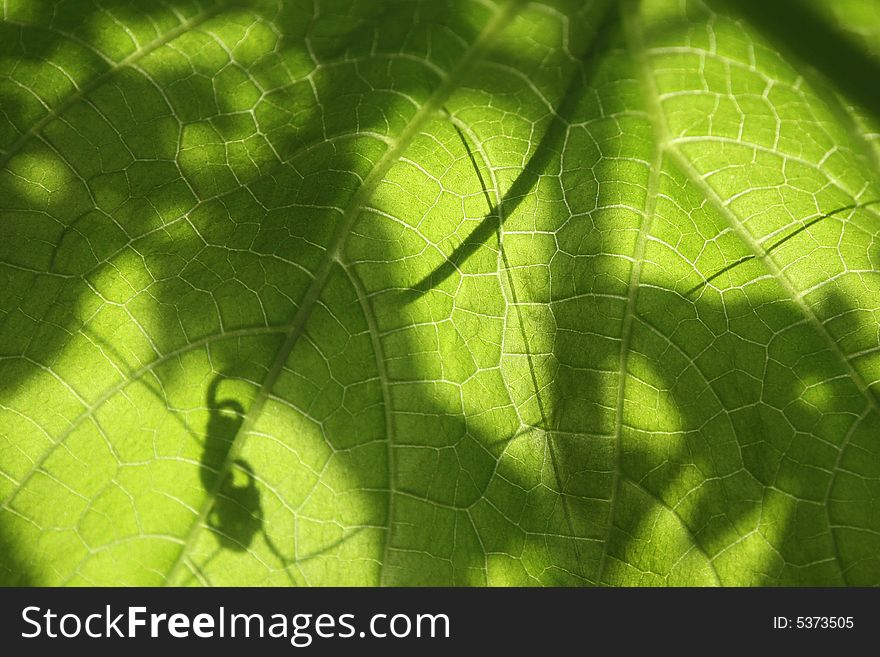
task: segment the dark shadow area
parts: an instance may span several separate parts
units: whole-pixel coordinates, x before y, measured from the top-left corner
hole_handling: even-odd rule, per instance
[[[718,321],[718,309],[704,300],[687,299],[674,292],[655,289],[636,315],[641,327],[632,347],[652,359],[660,390],[668,390],[680,417],[682,448],[670,452],[664,462],[631,449],[624,451],[620,475],[633,481],[678,515],[705,553],[712,555],[731,537],[745,538],[755,523],[779,542],[765,548],[765,562],[753,575],[759,583],[782,585],[865,585],[875,581],[880,572],[880,560],[869,555],[878,545],[878,540],[856,538],[861,530],[847,526],[847,518],[871,527],[867,511],[878,486],[863,484],[859,473],[874,466],[859,464],[858,453],[865,454],[878,430],[877,395],[849,374],[847,362],[782,294],[779,301],[761,304],[726,302],[723,307],[728,316],[738,318],[725,326]],[[712,357],[699,356],[696,345],[658,337],[672,331],[665,324],[673,318],[693,317],[695,312],[716,335],[710,346]],[[846,316],[852,303],[835,290],[816,309],[832,339],[847,332],[833,318]],[[745,346],[754,336],[742,328],[758,321],[777,327],[778,333],[765,339],[770,365],[760,366],[761,352]],[[681,482],[692,476],[695,467],[707,480],[682,499]],[[669,439],[642,432],[641,439],[661,444]],[[661,299],[665,303],[666,319],[654,310]],[[866,549],[861,541],[874,543],[875,548]],[[620,539],[628,535],[626,526],[621,527]],[[726,563],[728,574],[738,566]]]
[[[20,556],[19,549],[7,536],[8,530],[0,515],[0,587],[23,587],[40,586],[39,582],[32,577],[30,566]]]
[[[808,2],[801,0],[710,0],[709,4],[732,16],[739,16],[763,33],[772,43],[823,74],[827,81],[844,95],[876,117],[880,116],[880,62],[868,54],[853,38],[834,26]]]
[[[58,89],[54,91],[63,95],[53,99],[53,114],[63,114],[65,110],[116,74],[110,60],[124,57],[117,50],[119,42],[98,44],[101,33],[120,29],[122,25],[137,25],[139,29],[123,38],[128,39],[138,38],[138,47],[150,49],[182,33],[176,23],[192,25],[194,29],[223,10],[247,6],[247,0],[216,0],[200,11],[193,11],[193,4],[175,0],[163,3],[133,3],[128,0],[82,1],[62,12],[50,3],[30,3],[29,21],[23,25],[10,16],[0,24],[0,56],[11,56],[34,65],[44,63],[65,48],[68,58],[75,53],[78,72],[96,71],[88,81],[79,80],[77,87],[60,75]],[[5,94],[0,114],[0,170],[6,165],[11,156],[45,125],[44,117],[34,121],[27,115],[45,110],[35,97],[25,98],[25,105],[16,94]],[[149,33],[141,30],[146,22],[150,24]]]
[[[208,386],[206,403],[210,413],[205,432],[205,440],[199,471],[203,488],[209,496],[213,496],[216,500],[207,520],[209,528],[218,536],[222,546],[234,550],[246,550],[251,543],[256,533],[262,529],[262,512],[259,492],[256,486],[251,466],[241,458],[230,460],[230,451],[243,421],[245,410],[237,400],[230,398],[221,400],[217,399],[219,385],[225,378],[221,375],[216,375]],[[236,482],[239,474],[243,475],[247,481]]]
[[[239,401],[233,398],[218,399],[219,386],[228,378],[222,374],[216,374],[207,388],[206,402],[209,412],[199,472],[205,494],[213,501],[206,520],[207,528],[217,537],[219,544],[215,551],[198,564],[190,560],[190,566],[209,584],[210,576],[203,571],[222,550],[231,550],[237,552],[248,551],[257,534],[261,534],[269,550],[285,569],[296,561],[276,545],[265,529],[260,493],[252,467],[246,460],[230,454],[245,416],[245,410]],[[286,551],[292,555],[294,551],[292,546]],[[288,571],[290,583],[294,582]]]
[[[182,207],[188,194],[170,184],[166,175],[151,190],[146,168],[137,170],[128,182],[120,175],[117,187],[130,184],[133,194],[128,203],[107,204],[95,194],[94,181],[104,175],[122,174],[122,164],[102,152],[107,137],[100,131],[111,126],[95,111],[92,120],[83,120],[83,106],[94,92],[108,93],[105,86],[132,81],[127,67],[114,68],[111,57],[124,58],[117,42],[103,37],[121,34],[122,43],[135,38],[149,52],[183,33],[183,24],[195,31],[223,9],[246,6],[246,0],[218,0],[199,11],[182,1],[137,5],[125,0],[71,2],[61,10],[50,3],[30,3],[26,21],[20,25],[13,10],[0,25],[0,56],[36,66],[50,62],[61,53],[76,65],[71,80],[62,65],[42,66],[51,73],[32,76],[43,84],[58,75],[58,83],[43,100],[21,91],[29,80],[0,80],[0,90],[7,84],[13,93],[4,93],[0,115],[0,212],[3,234],[0,244],[0,327],[3,337],[0,355],[25,356],[41,364],[55,362],[71,337],[85,326],[78,312],[83,295],[88,293],[88,280],[106,270],[112,258],[122,252],[126,239],[112,215],[118,210],[123,227],[135,237],[154,227],[155,214],[172,206]],[[113,135],[128,147],[127,157],[156,158],[156,146],[162,139],[155,121],[141,126],[142,135]],[[30,198],[26,183],[22,185],[20,155],[27,160],[25,176],[51,177],[56,186],[47,200]],[[11,389],[27,381],[26,368],[8,362],[0,364],[3,386]],[[88,128],[76,139],[80,157],[70,158],[71,134],[84,125]],[[84,253],[84,247],[92,252],[77,263],[70,252]],[[131,21],[133,32],[122,29],[125,20]]]

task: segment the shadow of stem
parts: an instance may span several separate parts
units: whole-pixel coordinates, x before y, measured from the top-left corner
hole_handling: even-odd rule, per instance
[[[848,205],[810,219],[804,219],[802,225],[792,231],[783,237],[778,239],[765,249],[763,255],[767,256],[784,244],[823,220],[845,212],[880,204],[880,200],[874,200],[867,202]],[[687,297],[702,289],[722,275],[731,271],[737,267],[756,258],[753,253],[742,257],[722,268],[685,292],[683,296]]]

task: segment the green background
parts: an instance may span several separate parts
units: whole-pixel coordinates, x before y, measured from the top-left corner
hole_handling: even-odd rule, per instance
[[[811,24],[826,46],[851,48],[844,63],[809,61],[815,43],[791,41],[740,6],[692,0],[500,2],[485,0],[164,2],[4,0],[0,38],[0,582],[6,584],[216,585],[441,584],[474,585],[867,585],[880,583],[880,190],[880,123],[860,73],[878,71],[880,16],[871,0],[780,2],[792,26]]]

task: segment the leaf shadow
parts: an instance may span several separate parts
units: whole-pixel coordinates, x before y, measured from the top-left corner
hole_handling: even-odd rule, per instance
[[[16,544],[15,533],[8,528],[0,515],[0,587],[26,587],[39,586],[39,580],[33,571],[38,571],[41,566],[25,558],[20,547]]]
[[[847,212],[880,204],[880,199],[865,202],[846,205],[829,212],[810,218],[804,218],[799,226],[766,246],[760,245],[763,251],[763,255],[767,256],[784,244],[823,220]],[[755,259],[757,256],[753,254],[748,254],[721,268],[685,292],[686,297],[698,292],[718,278],[745,263]]]
[[[670,397],[681,418],[677,437],[641,426],[629,446],[660,444],[661,448],[624,453],[620,472],[681,520],[705,555],[711,556],[721,583],[749,571],[748,581],[760,585],[860,585],[876,579],[879,563],[859,556],[863,539],[853,540],[859,531],[843,520],[862,515],[867,501],[857,481],[860,467],[852,454],[869,446],[871,434],[877,431],[876,395],[842,374],[848,367],[813,327],[804,323],[802,310],[780,297],[765,302],[757,292],[747,300],[711,302],[706,298],[690,299],[670,290],[653,290],[636,315],[645,330],[635,346],[649,362],[631,373]],[[670,339],[669,320],[691,321],[698,316],[713,328],[707,352],[700,354],[696,346]],[[776,327],[777,333],[767,332],[761,350],[744,346],[753,337],[743,328],[760,322]],[[851,304],[837,291],[825,298],[822,312],[832,317]],[[768,357],[765,367],[757,367],[762,350]],[[727,553],[731,546],[738,546],[742,556]],[[721,312],[737,319],[724,322]]]
[[[219,385],[227,377],[218,373],[207,387],[206,400],[209,416],[205,430],[205,437],[199,472],[202,485],[206,493],[215,497],[216,501],[207,518],[208,527],[219,537],[221,546],[234,550],[247,550],[256,534],[262,529],[262,511],[259,493],[251,466],[242,458],[230,456],[230,451],[243,421],[245,410],[241,403],[233,398],[219,400],[217,396]],[[239,483],[240,475],[244,475],[245,481]]]
[[[685,564],[704,583],[735,581],[727,550],[742,542],[754,556],[740,564],[753,583],[790,585],[871,582],[876,567],[863,558],[853,566],[852,547],[840,548],[838,537],[853,530],[839,525],[839,517],[857,507],[841,498],[840,469],[850,436],[878,418],[857,412],[859,393],[855,385],[841,392],[841,364],[818,336],[803,328],[802,313],[790,303],[747,300],[712,302],[708,297],[688,298],[720,276],[757,259],[748,254],[684,293],[669,289],[641,291],[664,300],[636,307],[640,365],[626,374],[667,396],[680,424],[665,431],[651,425],[663,415],[653,414],[642,429],[623,428],[617,448],[620,452],[617,478],[607,510],[597,503],[596,491],[607,485],[608,472],[602,467],[604,445],[585,450],[589,436],[578,433],[599,418],[607,384],[588,371],[600,367],[606,355],[594,344],[573,338],[554,348],[556,368],[550,394],[541,392],[525,332],[522,337],[540,417],[530,431],[517,430],[508,445],[536,432],[546,447],[545,464],[553,474],[537,483],[514,471],[505,471],[504,480],[527,496],[538,487],[555,500],[543,508],[542,518],[561,517],[554,536],[567,547],[555,555],[555,577],[540,582],[556,584],[611,583],[636,576],[645,584],[694,583],[675,571]],[[789,377],[780,369],[758,374],[760,385],[738,370],[737,357],[749,335],[721,325],[711,346],[725,371],[705,374],[687,344],[678,344],[651,324],[658,308],[684,322],[707,316],[715,326],[723,316],[777,326],[795,333],[809,364],[792,363],[797,375]],[[455,127],[490,209],[480,225],[451,255],[413,288],[420,295],[460,272],[464,262],[503,225],[507,201],[513,210],[536,182],[529,172],[534,161],[540,160],[540,172],[550,161],[565,125],[554,122],[510,193],[495,207],[475,155],[462,129]],[[823,220],[876,202],[848,205],[820,216],[804,218],[803,223],[766,247],[768,255]],[[686,543],[675,563],[660,563],[667,554],[650,544],[665,538],[651,531],[659,522]],[[831,318],[845,313],[848,302],[837,292],[825,300]],[[814,442],[810,449],[824,450],[825,464],[805,464],[812,456],[800,446]],[[820,401],[800,397],[822,383],[831,391]],[[516,554],[522,546],[489,546],[486,551]],[[834,421],[834,430],[810,436],[818,423]],[[416,578],[415,583],[437,584],[446,573],[436,580]],[[715,409],[708,417],[695,399]],[[780,348],[775,337],[768,339],[767,350]],[[669,321],[666,335],[675,335],[676,322]],[[431,567],[422,565],[408,570],[430,573]],[[510,269],[499,237],[503,267]],[[444,544],[435,537],[421,548]],[[604,539],[595,532],[604,525],[608,529]],[[785,397],[785,401],[761,399],[765,396]],[[595,312],[582,303],[579,313]]]
[[[97,382],[117,375],[119,371],[148,373],[151,360],[161,364],[160,354],[177,352],[190,343],[207,348],[211,334],[276,325],[284,328],[299,311],[299,300],[338,220],[335,209],[345,205],[366,162],[336,145],[339,139],[354,138],[371,124],[345,97],[356,93],[346,75],[327,74],[316,81],[292,77],[281,61],[267,64],[266,80],[279,82],[268,96],[270,102],[290,100],[284,93],[295,84],[314,90],[329,107],[346,108],[330,118],[315,96],[311,115],[298,115],[297,130],[277,129],[273,136],[274,155],[261,162],[257,177],[233,177],[227,189],[217,190],[216,178],[230,173],[210,166],[179,166],[176,134],[171,158],[156,157],[155,148],[168,136],[146,125],[139,126],[145,139],[130,143],[100,116],[89,99],[60,100],[61,127],[43,135],[43,122],[31,123],[24,107],[5,101],[3,110],[22,134],[35,127],[34,138],[22,149],[30,167],[38,159],[39,171],[64,170],[65,176],[44,212],[33,212],[34,201],[25,185],[16,184],[31,170],[14,161],[2,170],[4,232],[10,237],[2,254],[3,282],[1,327],[4,337],[0,367],[4,397],[25,389],[40,369],[30,366],[56,364],[77,336],[107,332],[123,345],[124,337],[101,323],[100,304],[86,303],[91,295],[124,307],[141,331],[132,341],[147,340],[148,353],[135,349],[122,355],[101,339],[79,340],[78,347],[107,367],[70,384],[89,390]],[[204,487],[218,489],[217,504],[206,518],[223,551],[244,552],[261,533],[269,550],[285,566],[311,561],[363,532],[358,526],[293,559],[265,532],[257,473],[247,459],[226,460],[232,433],[239,428],[243,407],[236,399],[211,400],[219,384],[219,377],[206,389],[210,410],[199,474]],[[246,248],[291,268],[263,285],[263,292],[285,308],[280,316],[255,313],[242,312],[248,291],[228,268],[230,260],[219,246],[226,246],[241,259]],[[347,47],[340,51],[325,47],[317,34],[312,44],[321,53],[324,70],[357,69],[350,49],[372,51],[374,29],[389,8],[375,7],[348,15]],[[117,83],[146,108],[158,93],[169,103],[169,90],[180,83],[179,71],[165,70],[143,79],[123,68],[98,77],[113,84],[94,88],[112,96]],[[215,115],[180,118],[180,135],[191,124],[216,122],[212,129],[224,129],[227,118],[242,115],[229,96],[195,84],[187,98],[200,108],[216,107]],[[146,294],[114,299],[112,288],[125,280],[120,261],[134,254],[143,259],[154,285]],[[26,28],[40,48],[29,48],[24,55],[38,61],[60,50],[71,36],[33,26]],[[298,61],[310,55],[298,29],[290,29],[271,57]],[[101,140],[112,134],[136,162],[106,162]],[[314,150],[328,172],[301,172],[297,156]],[[225,296],[226,326],[204,326],[204,318],[219,310],[216,299]],[[108,187],[128,192],[128,198],[107,200],[96,183],[117,175]],[[35,214],[52,227],[19,234],[15,221],[34,223]],[[288,5],[277,20],[299,27],[297,12],[309,7]],[[186,230],[197,207],[209,221],[200,233]],[[309,211],[290,209],[299,200],[304,208],[323,203],[326,216],[297,217]],[[329,31],[325,15],[323,29],[328,45],[346,41],[337,26]],[[164,396],[144,383],[186,432],[190,432]],[[95,12],[131,9],[130,3],[115,0],[92,8]],[[90,133],[83,144],[69,139],[72,125]],[[238,286],[239,299],[221,289],[224,276]],[[243,349],[244,355],[260,363],[267,355],[263,351]],[[9,433],[33,433],[34,426],[13,426]],[[83,157],[73,157],[70,145],[85,146]],[[226,2],[223,7],[251,6],[245,2]],[[74,426],[86,412],[71,413]],[[87,23],[93,16],[87,12],[76,20]],[[5,41],[14,51],[19,39]],[[427,80],[412,78],[413,85],[423,85]],[[201,327],[186,326],[191,318]]]
[[[761,32],[774,44],[821,73],[827,82],[856,104],[862,107],[876,118],[880,118],[880,86],[869,82],[880,79],[880,61],[873,57],[849,35],[837,28],[810,3],[799,0],[775,0],[769,3],[758,0],[711,0],[710,4],[718,7],[733,16],[739,16]]]
[[[647,515],[637,509],[664,507],[659,513],[677,516],[698,549],[711,556],[733,535],[748,536],[755,513],[778,482],[793,435],[779,430],[779,423],[752,409],[739,414],[735,441],[728,429],[708,429],[694,398],[715,393],[720,384],[709,379],[700,391],[686,385],[663,364],[643,366],[658,388],[669,392],[682,421],[662,460],[657,458],[656,444],[669,438],[642,431],[643,444],[623,444],[620,472],[624,503],[618,516],[596,490],[608,489],[608,473],[596,464],[604,457],[605,446],[570,429],[582,419],[597,416],[598,401],[608,391],[605,382],[577,367],[568,367],[573,353],[588,364],[598,355],[573,341],[555,348],[554,358],[564,366],[549,395],[537,385],[534,367],[529,363],[540,419],[532,427],[512,433],[501,442],[481,434],[427,396],[422,401],[425,414],[447,417],[451,432],[467,443],[469,450],[483,451],[504,462],[494,475],[491,467],[470,471],[477,493],[464,500],[444,500],[445,512],[424,489],[403,490],[397,510],[423,496],[428,505],[412,515],[426,520],[417,528],[399,527],[395,517],[386,518],[391,533],[420,532],[424,554],[450,547],[455,557],[439,554],[430,563],[408,553],[406,560],[388,564],[396,584],[474,583],[492,553],[521,554],[526,542],[545,551],[550,562],[538,583],[561,585],[614,582],[602,580],[606,550],[621,567],[638,559]],[[218,541],[217,551],[201,564],[202,571],[219,552],[243,553],[265,527],[257,473],[248,461],[229,452],[247,408],[239,399],[219,396],[221,383],[235,376],[227,370],[213,376],[204,393],[209,413],[199,467],[202,488],[220,493],[207,521]],[[291,202],[310,199],[309,184],[319,191],[331,190],[320,202],[341,205],[352,195],[350,185],[333,176],[315,176],[287,192],[292,155],[305,148],[328,148],[322,162],[344,167],[356,158],[336,154],[335,146],[324,146],[323,115],[313,115],[301,133],[286,135],[274,144],[282,158],[263,169],[255,181],[233,187],[232,194],[209,198],[214,217],[260,209],[253,226],[222,227],[215,239],[262,244],[267,250],[277,246],[278,236],[293,229]],[[450,118],[474,167],[489,208],[481,223],[446,260],[412,288],[417,298],[454,276],[520,205],[558,151],[580,90],[590,85],[589,67],[575,75],[535,151],[501,202],[493,203],[474,153],[454,116]],[[31,289],[19,296],[46,300],[40,312],[26,314],[43,318],[49,326],[40,356],[52,362],[67,343],[66,335],[85,330],[71,311],[86,288],[86,272],[63,272],[84,280],[70,286],[57,277],[37,276],[33,283],[57,287],[53,293]],[[168,304],[200,309],[178,287],[168,287],[153,314],[159,319],[151,328],[171,342],[177,331],[178,316],[161,312]],[[832,530],[812,535],[783,530],[785,562],[792,552],[807,565],[813,550],[826,549]],[[155,267],[161,280],[182,273],[173,256],[199,258],[183,248],[196,239],[172,236],[154,249],[160,255],[171,255]],[[683,315],[719,315],[707,300],[669,292],[664,306]],[[311,262],[310,242],[325,242],[329,221],[280,254]],[[138,212],[152,205],[174,208],[184,205],[189,193],[180,188],[160,197],[144,193]],[[449,523],[428,521],[443,512],[454,514],[453,527],[472,527],[473,540],[464,548],[455,545]],[[682,481],[691,476],[697,459],[713,483],[682,496]],[[529,472],[504,456],[520,449],[538,457],[538,472]],[[833,380],[837,372],[822,358],[804,369],[804,376]],[[70,236],[97,237],[105,227],[75,218]],[[742,451],[741,468],[732,472],[717,467],[733,447]],[[750,402],[746,385],[740,393],[725,388],[725,408]],[[329,81],[321,93],[339,99],[346,97],[345,80]],[[659,361],[669,345],[647,339],[642,351]],[[20,386],[25,378],[2,364],[4,386]],[[72,207],[83,204],[68,187],[60,191],[58,203]],[[786,565],[772,559],[765,565],[768,579],[780,576]],[[509,509],[492,508],[503,488],[515,501]],[[828,414],[852,415],[846,400],[832,402]],[[254,363],[264,358],[262,351],[242,347],[243,359]],[[192,173],[195,183],[211,184],[212,169]],[[267,535],[270,549],[283,564],[288,546],[275,546]],[[755,312],[747,303],[730,306],[732,316]],[[804,532],[814,529],[817,510],[808,510]],[[505,531],[481,533],[474,518]],[[369,44],[370,25],[350,40]],[[791,309],[782,311],[782,325],[798,322]],[[30,335],[26,322],[5,330],[20,335]],[[810,408],[795,398],[790,401],[791,414]],[[11,207],[27,207],[27,198],[9,196]],[[726,358],[735,359],[736,345],[732,342],[723,348]],[[781,526],[795,528],[794,515],[780,517]],[[825,582],[836,575],[817,569],[816,581]],[[852,304],[840,296],[831,301],[843,309]],[[792,495],[812,495],[795,482]],[[577,397],[576,391],[590,391],[593,402]],[[18,576],[28,583],[26,569],[15,566]],[[337,548],[345,538],[326,544],[327,552]],[[685,381],[699,380],[699,373],[690,372]],[[299,562],[320,555],[320,551],[300,557]],[[861,557],[870,576],[870,557]],[[641,318],[647,326],[654,318],[645,313]],[[210,584],[210,572],[197,574]],[[291,302],[289,312],[294,316],[298,305]],[[271,318],[280,325],[290,317]],[[352,127],[353,117],[339,125]],[[108,271],[112,257],[102,260]],[[53,252],[50,269],[58,263]],[[342,60],[350,53],[337,51]]]

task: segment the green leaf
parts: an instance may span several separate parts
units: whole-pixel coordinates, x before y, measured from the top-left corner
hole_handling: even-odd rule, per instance
[[[0,35],[0,584],[61,584],[875,585],[880,584],[880,126],[876,103],[880,18],[872,0],[783,2],[762,14],[753,2],[555,0],[245,1],[6,0]],[[790,25],[832,47],[812,48]]]

